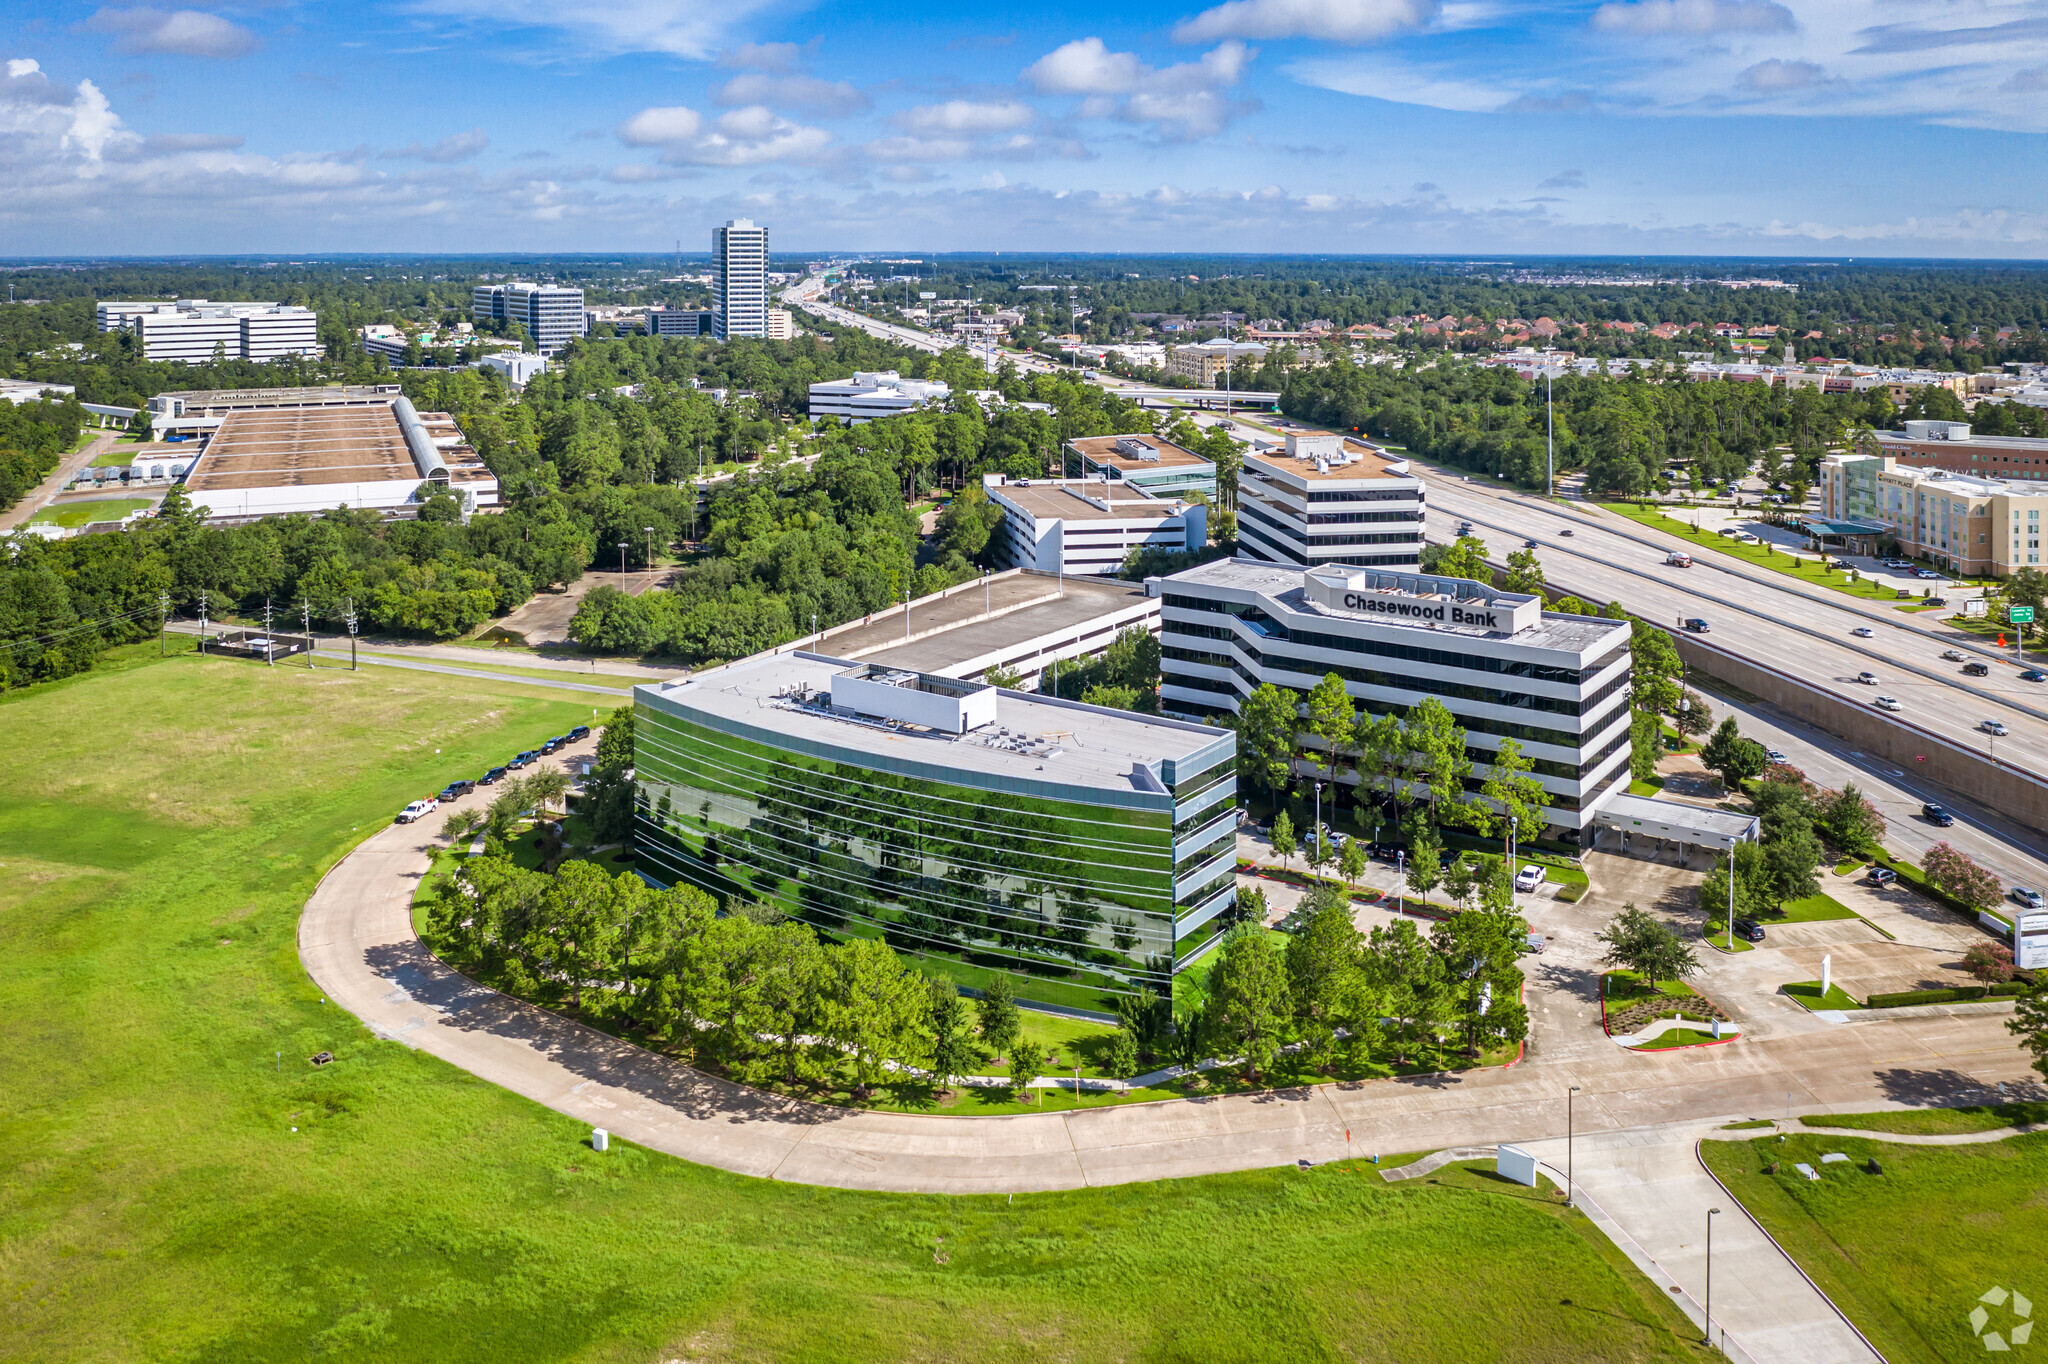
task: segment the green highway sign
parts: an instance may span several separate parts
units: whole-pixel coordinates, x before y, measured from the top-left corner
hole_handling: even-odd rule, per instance
[[[2029,606],[2014,606],[2008,608],[2008,622],[2015,625],[2033,623],[2036,608]]]

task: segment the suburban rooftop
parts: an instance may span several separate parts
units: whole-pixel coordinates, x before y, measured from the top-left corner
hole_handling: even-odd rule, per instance
[[[1069,447],[1096,465],[1113,467],[1128,473],[1138,473],[1172,467],[1210,467],[1210,462],[1175,442],[1154,435],[1107,435],[1077,438],[1068,442]],[[1147,458],[1146,448],[1156,457]]]
[[[1167,518],[1179,513],[1182,504],[1148,495],[1118,483],[1093,480],[1032,481],[1028,488],[1012,481],[1000,485],[1001,495],[1038,518],[1072,521],[1122,519]]]

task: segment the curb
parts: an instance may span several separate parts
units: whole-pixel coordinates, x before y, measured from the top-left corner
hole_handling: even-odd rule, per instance
[[[1704,1161],[1700,1141],[1695,1141],[1695,1158],[1700,1167],[1754,1228],[1761,1233],[1855,1335],[1881,1364],[1890,1364],[1886,1357],[1784,1248],[1776,1239],[1719,1178]]]

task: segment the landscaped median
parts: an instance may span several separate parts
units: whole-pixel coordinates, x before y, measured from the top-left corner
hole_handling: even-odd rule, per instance
[[[1711,550],[1776,572],[1869,601],[1895,605],[1901,601],[1895,586],[1868,578],[1849,581],[1846,571],[1826,568],[1813,557],[1799,555],[1764,542],[1750,545],[1729,537],[1695,529],[1691,524],[1672,518],[1656,508],[1636,504],[1603,502],[1596,505],[1646,527],[1683,537],[1700,548]]]
[[[1670,980],[1648,985],[1636,971],[1614,970],[1601,975],[1602,1028],[1613,1040],[1639,1050],[1659,1050],[1733,1040],[1730,1029],[1724,1026],[1721,1038],[1714,1037],[1711,1030],[1713,1022],[1729,1023],[1728,1013],[1681,980]],[[1706,1028],[1688,1028],[1685,1024],[1705,1024]]]

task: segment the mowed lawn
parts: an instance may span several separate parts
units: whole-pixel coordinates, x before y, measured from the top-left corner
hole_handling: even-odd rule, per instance
[[[1970,1316],[1983,1294],[2000,1287],[2028,1298],[2037,1322],[2048,1318],[2048,1134],[1959,1146],[1899,1145],[1873,1139],[1802,1133],[1747,1142],[1704,1142],[1701,1151],[1714,1172],[1893,1364],[1984,1358],[1987,1348],[1973,1331]],[[1987,1330],[2007,1331],[2020,1320],[1996,1305],[1987,1305]],[[1805,1161],[1822,1176],[1809,1182],[1792,1167]],[[1913,1124],[1917,1114],[1872,1114],[1872,1124],[1892,1116]],[[1883,1173],[1868,1174],[1863,1163],[1874,1154]],[[1824,1153],[1848,1154],[1849,1162],[1822,1163]],[[1770,1161],[1780,1162],[1778,1175],[1762,1173]],[[2037,1324],[2031,1348],[2044,1344]]]
[[[737,1177],[621,1144],[595,1155],[584,1126],[366,1031],[318,996],[294,949],[299,910],[324,869],[411,799],[590,717],[589,702],[523,685],[376,669],[352,674],[180,656],[158,663],[153,644],[126,651],[91,676],[0,698],[8,776],[0,800],[0,1359],[50,1361],[1030,1360],[1661,1360],[1704,1357],[1669,1304],[1584,1222],[1534,1193],[1462,1171],[1388,1187],[1366,1166],[1287,1170],[1052,1195],[955,1198],[842,1193]],[[316,1071],[306,1058],[323,1048],[339,1059]]]

